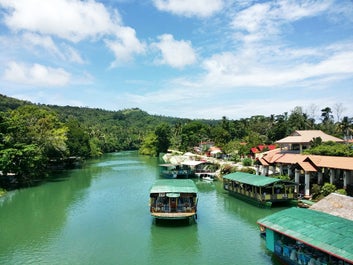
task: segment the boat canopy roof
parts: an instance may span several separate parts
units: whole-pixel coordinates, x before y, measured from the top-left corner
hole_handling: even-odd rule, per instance
[[[296,184],[295,182],[285,181],[281,180],[281,179],[269,177],[261,175],[257,175],[241,172],[234,172],[236,173],[231,173],[224,176],[222,177],[225,179],[231,180],[250,185],[259,187],[263,187],[272,184],[277,183],[281,183],[297,185]]]
[[[304,243],[322,251],[342,259],[348,260],[349,262],[353,262],[353,221],[344,218],[313,210],[293,207],[270,215],[258,220],[258,224],[265,227]]]
[[[168,194],[177,193],[197,193],[197,188],[195,184],[192,180],[188,179],[159,179],[161,180],[157,180],[151,188],[149,193],[170,193]]]

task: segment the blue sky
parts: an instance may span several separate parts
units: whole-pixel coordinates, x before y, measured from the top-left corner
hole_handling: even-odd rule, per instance
[[[353,0],[289,0],[267,1],[235,0],[91,0],[87,1],[71,0],[0,0],[0,93],[36,103],[89,107],[116,110],[137,107],[151,114],[186,118],[237,119],[258,115],[265,115],[289,113],[298,105],[313,118],[320,116],[322,108],[331,107],[337,119],[344,116],[353,117]]]

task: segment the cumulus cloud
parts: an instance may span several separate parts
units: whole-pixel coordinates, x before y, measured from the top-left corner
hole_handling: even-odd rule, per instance
[[[1,0],[0,2],[3,7],[7,8],[7,13],[4,18],[5,24],[14,31],[26,30],[32,32],[38,32],[42,34],[53,35],[74,42],[80,41],[87,38],[93,38],[105,33],[109,32],[113,25],[110,15],[103,4],[92,1],[64,0],[53,0],[49,1],[31,0],[19,0],[15,1]]]
[[[224,5],[223,0],[192,0],[194,1],[186,0],[153,0],[154,4],[158,10],[170,12],[174,14],[189,17],[193,16],[202,17],[206,17],[211,16],[222,9]]]
[[[314,17],[329,9],[332,1],[312,0],[290,1],[283,0],[281,1],[272,1],[263,3],[255,4],[236,13],[231,23],[234,29],[238,31],[237,37],[246,42],[251,42],[273,38],[273,36],[278,34],[283,30],[283,26],[295,21],[308,17]]]
[[[51,36],[46,35],[44,36],[39,34],[27,32],[23,34],[22,39],[23,42],[26,47],[31,46],[40,47],[51,54],[60,59],[63,60],[76,63],[83,64],[84,62],[80,54],[76,49],[69,45],[64,43],[60,46],[57,45],[53,40]]]
[[[347,50],[330,51],[330,48],[322,48],[326,56],[322,57],[322,51],[317,51],[316,54],[320,54],[320,57],[316,57],[312,62],[308,61],[301,63],[289,60],[286,65],[273,63],[267,64],[256,63],[248,65],[244,62],[243,58],[232,53],[224,53],[214,55],[203,62],[203,66],[206,71],[203,81],[204,85],[227,88],[238,87],[267,87],[292,86],[306,81],[311,82],[312,79],[321,80],[330,80],[345,79],[347,75],[353,75],[353,49]],[[290,57],[290,54],[295,53],[290,50],[285,50],[280,56],[285,58]],[[296,56],[301,53],[297,51]],[[303,52],[304,56],[307,53]]]
[[[113,40],[107,39],[105,41],[106,45],[112,50],[114,54],[116,59],[111,65],[113,67],[119,64],[119,63],[129,61],[131,58],[132,54],[142,54],[145,50],[145,44],[141,42],[137,39],[135,30],[129,27],[118,27],[115,33],[117,38]]]
[[[39,64],[27,65],[23,63],[13,62],[8,63],[8,64],[4,72],[3,79],[8,81],[21,84],[39,86],[63,86],[67,85],[70,81],[70,74],[61,68],[53,68],[49,67]]]
[[[184,66],[193,64],[196,60],[196,54],[190,42],[182,40],[175,40],[173,36],[169,34],[166,34],[159,36],[159,43],[153,43],[152,46],[156,47],[161,52],[162,56],[160,63],[169,65],[175,68],[183,68]]]
[[[93,0],[89,1],[71,0],[53,0],[49,1],[33,0],[18,0],[14,1],[4,0],[0,0],[0,5],[5,9],[4,22],[13,32],[24,32],[34,34],[28,35],[33,42],[39,43],[54,52],[59,54],[57,49],[48,36],[54,36],[69,42],[75,43],[86,40],[90,40],[97,41],[102,39],[106,40],[107,47],[111,49],[116,57],[116,60],[127,59],[131,59],[133,54],[144,52],[143,45],[138,39],[133,29],[122,25],[121,19],[117,10],[109,12],[103,4]],[[75,56],[75,60],[80,61],[78,52],[70,48],[66,50]]]

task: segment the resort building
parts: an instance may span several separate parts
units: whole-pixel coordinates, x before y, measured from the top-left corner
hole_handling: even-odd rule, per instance
[[[297,192],[302,194],[306,197],[311,197],[311,188],[313,184],[323,185],[325,183],[329,183],[334,184],[338,188],[346,189],[348,195],[353,196],[353,157],[320,156],[316,155],[302,155],[301,151],[309,148],[312,139],[319,137],[324,141],[344,142],[343,140],[326,134],[320,131],[295,131],[292,135],[280,140],[276,142],[281,148],[269,151],[258,157],[257,175],[273,175],[277,174],[291,176],[289,177],[299,184]]]
[[[329,135],[325,133],[320,130],[296,130],[289,136],[275,142],[275,144],[279,145],[280,146],[282,150],[284,150],[288,152],[301,153],[306,149],[310,148],[311,143],[313,139],[317,138],[321,138],[322,142],[326,142],[331,141],[339,143],[343,143],[345,141],[341,139],[330,135]]]

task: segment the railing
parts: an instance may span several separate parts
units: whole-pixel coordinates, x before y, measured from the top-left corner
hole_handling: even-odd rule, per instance
[[[152,208],[152,212],[159,212],[163,213],[174,212],[193,212],[196,210],[196,206],[191,206],[187,204],[180,204],[177,206],[176,207],[172,207],[168,204],[158,204],[160,205],[150,207]]]

